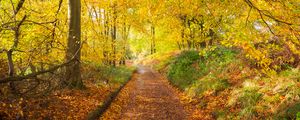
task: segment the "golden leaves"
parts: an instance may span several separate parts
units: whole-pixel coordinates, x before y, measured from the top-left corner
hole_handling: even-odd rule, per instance
[[[48,96],[37,98],[22,98],[16,99],[12,101],[4,99],[1,99],[0,104],[0,114],[6,114],[8,119],[12,119],[16,117],[22,117],[30,119],[47,119],[45,118],[54,119],[86,119],[88,113],[96,108],[105,98],[105,96],[109,94],[108,88],[99,88],[94,85],[87,83],[87,90],[83,91],[77,90],[70,90],[66,89],[55,92]]]

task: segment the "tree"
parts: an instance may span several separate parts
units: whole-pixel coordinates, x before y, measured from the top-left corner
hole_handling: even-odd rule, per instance
[[[66,81],[68,82],[68,86],[71,88],[83,88],[83,83],[81,79],[80,64],[81,43],[81,24],[80,26],[81,18],[81,5],[80,0],[69,0],[69,7],[68,12],[69,26],[68,39],[67,43],[66,60],[69,61],[73,59],[77,59],[74,62],[66,67]]]
[[[17,19],[16,17],[18,13],[22,7],[25,1],[26,0],[20,0],[18,3],[17,7],[16,9],[13,5],[13,2],[12,4],[14,13],[13,16],[14,21],[16,24],[17,25],[13,26],[11,30],[14,31],[14,42],[11,48],[7,51],[7,55],[8,63],[9,72],[8,72],[10,77],[14,76],[15,72],[13,60],[13,53],[16,49],[18,47],[20,34],[20,30],[21,26],[25,20],[27,16],[25,15],[19,23],[18,24]],[[16,94],[17,92],[16,88],[15,87],[14,82],[10,82],[10,84],[9,82],[10,88],[13,94]]]

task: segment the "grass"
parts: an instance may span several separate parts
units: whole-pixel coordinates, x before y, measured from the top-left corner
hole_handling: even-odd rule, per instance
[[[258,77],[255,79],[249,79],[244,81],[242,87],[238,87],[234,86],[232,87],[233,91],[228,102],[228,105],[233,107],[239,104],[241,105],[241,110],[239,111],[239,115],[245,118],[249,118],[250,119],[258,116],[270,119],[296,119],[297,112],[300,111],[300,107],[299,100],[300,92],[298,79],[299,79],[299,69],[290,69],[280,72],[280,73],[269,78],[267,77]]]
[[[219,46],[219,47],[212,48],[200,51],[183,51],[175,56],[162,57],[156,65],[155,65],[157,69],[168,69],[164,71],[172,84],[185,92],[190,97],[196,97],[201,99],[199,105],[201,104],[201,101],[208,101],[200,108],[210,112],[206,113],[211,115],[219,119],[223,118],[232,119],[257,119],[261,118],[272,119],[295,119],[300,116],[300,88],[299,90],[300,82],[300,72],[299,68],[288,68],[270,76],[265,76],[258,74],[259,70],[252,68],[245,58],[241,57],[239,53],[234,50]],[[221,105],[214,105],[214,103],[223,104]]]
[[[220,79],[212,75],[208,75],[197,81],[188,88],[187,89],[186,91],[188,95],[192,97],[196,96],[198,97],[202,97],[206,91],[211,91],[216,94],[219,92],[224,90],[230,86],[230,85],[227,80],[228,79]]]
[[[183,51],[180,55],[173,60],[169,70],[167,74],[167,76],[171,83],[183,90],[194,82],[199,76],[199,71],[195,68],[191,66],[196,62],[196,61],[200,59],[198,52],[194,51]]]
[[[225,70],[226,66],[234,61],[234,58],[237,53],[235,51],[225,48],[219,47],[221,48],[215,48],[210,51],[203,53],[196,51],[184,51],[178,56],[172,60],[170,67],[167,74],[169,80],[173,84],[182,90],[189,89],[191,87],[195,88],[196,94],[202,93],[204,91],[211,89],[218,91],[224,89],[228,86],[227,78],[225,76],[219,77],[215,77],[219,74]]]
[[[105,66],[100,66],[99,65],[98,70],[102,72],[101,74],[101,78],[97,80],[97,84],[101,86],[108,84],[108,85],[112,85],[116,84],[117,85],[121,85],[125,83],[130,79],[132,74],[135,69],[134,68],[130,68],[121,66],[122,67]]]
[[[119,86],[123,84],[130,79],[132,74],[135,69],[134,67],[120,66],[115,67],[111,66],[104,65],[100,64],[92,64],[90,63],[87,65],[89,69],[88,70],[84,70],[83,78],[85,78],[94,77],[91,79],[94,79],[94,83],[98,85],[99,86],[105,87],[115,86]],[[97,71],[95,72],[87,72],[89,71]]]

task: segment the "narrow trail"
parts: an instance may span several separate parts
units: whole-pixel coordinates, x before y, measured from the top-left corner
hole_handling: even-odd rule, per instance
[[[133,120],[182,120],[187,119],[186,111],[185,111],[183,106],[180,102],[178,95],[176,93],[168,83],[166,79],[165,81],[162,76],[158,73],[148,68],[144,67],[139,67],[137,73],[134,74],[132,80],[124,87],[125,91],[121,91],[121,95],[116,98],[119,99],[123,99],[127,102],[119,105],[121,109],[119,115],[117,119],[128,120],[128,119]],[[122,94],[128,94],[124,97]],[[113,109],[112,107],[108,109]],[[118,98],[122,97],[124,98]]]

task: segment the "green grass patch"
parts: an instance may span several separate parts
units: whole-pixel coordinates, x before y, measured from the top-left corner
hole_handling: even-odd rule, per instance
[[[183,51],[180,55],[173,60],[170,66],[170,68],[167,74],[167,76],[171,83],[183,90],[190,85],[196,80],[199,78],[199,70],[192,66],[197,60],[200,60],[200,57],[198,52],[196,51]]]
[[[102,81],[106,81],[110,84],[123,84],[128,80],[130,79],[132,74],[135,69],[136,68],[131,67],[119,66],[121,67],[105,66],[97,66],[97,70],[100,71],[99,73],[101,76],[99,80]]]
[[[132,74],[135,70],[136,69],[135,67],[119,66],[115,67],[101,64],[93,63],[84,63],[82,69],[82,78],[85,79],[92,79],[94,83],[98,85],[99,86],[107,86],[105,87],[114,86],[118,86],[123,84],[131,78]]]
[[[170,67],[167,73],[167,76],[171,83],[173,84],[182,90],[184,90],[190,87],[194,84],[201,84],[198,89],[197,91],[204,91],[208,89],[211,89],[211,87],[205,87],[205,84],[209,84],[206,86],[209,86],[210,82],[215,82],[213,86],[215,90],[219,89],[223,89],[224,86],[226,86],[224,80],[228,78],[215,78],[218,79],[222,79],[220,80],[215,80],[211,81],[211,79],[207,80],[196,81],[206,76],[209,78],[209,76],[207,76],[209,73],[215,76],[219,74],[225,70],[228,65],[234,61],[235,61],[236,52],[230,49],[222,47],[217,47],[215,48],[210,49],[203,51],[184,51],[178,56],[174,58],[170,61],[166,61],[170,63]],[[195,85],[193,87],[197,86],[199,85]],[[205,90],[200,90],[203,89]],[[195,92],[198,93],[200,92]]]

